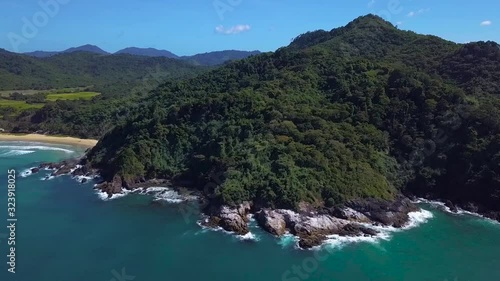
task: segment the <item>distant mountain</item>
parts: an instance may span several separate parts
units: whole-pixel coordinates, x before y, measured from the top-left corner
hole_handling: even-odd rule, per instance
[[[88,45],[82,45],[84,46],[70,48],[62,52],[63,53],[82,52],[87,52],[99,54],[104,55],[108,55],[109,53],[94,45],[86,44]]]
[[[174,58],[178,58],[178,56],[166,50],[160,50],[153,48],[145,48],[129,47],[115,52],[115,54],[126,54],[143,56],[152,57],[161,57]]]
[[[210,66],[214,66],[223,64],[228,61],[243,59],[252,55],[256,55],[262,53],[259,51],[249,51],[229,50],[209,52],[190,56],[184,56],[180,57],[170,51],[164,50],[160,50],[153,48],[147,48],[130,47],[117,51],[112,55],[126,54],[140,56],[173,58],[183,60],[195,65]],[[111,55],[111,54],[94,45],[87,44],[82,46],[68,49],[60,52],[42,51],[38,51],[23,53],[26,55],[39,58],[45,58],[64,53],[83,52],[87,52],[102,55]]]
[[[181,59],[200,65],[213,66],[222,64],[228,61],[243,59],[248,57],[252,55],[256,55],[262,53],[259,51],[246,51],[230,50],[221,51],[209,52],[201,54],[197,54],[192,56],[185,56],[181,57]]]
[[[65,53],[82,52],[86,52],[98,54],[103,55],[108,55],[109,53],[94,45],[87,44],[82,46],[77,47],[73,47],[63,51],[39,51],[29,52],[23,53],[26,55],[39,58],[45,58],[53,56],[58,54]]]
[[[33,51],[35,52],[31,52],[23,53],[26,55],[39,58],[43,58],[50,57],[54,55],[58,54],[61,52],[57,52],[41,51]]]
[[[181,60],[159,57],[153,57],[122,55],[102,55],[91,52],[83,52],[73,51],[44,58],[37,58],[15,53],[0,50],[0,90],[33,89],[37,90],[94,85],[96,89],[102,92],[119,92],[126,93],[128,89],[132,88],[144,82],[143,77],[152,81],[161,80],[194,74],[204,69]]]

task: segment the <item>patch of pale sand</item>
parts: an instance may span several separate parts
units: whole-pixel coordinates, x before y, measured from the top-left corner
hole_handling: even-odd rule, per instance
[[[65,144],[78,146],[90,148],[95,146],[98,141],[93,139],[82,139],[71,137],[66,137],[52,136],[37,134],[30,134],[20,135],[8,134],[0,133],[0,141],[16,141],[37,142],[41,142],[59,144]]]

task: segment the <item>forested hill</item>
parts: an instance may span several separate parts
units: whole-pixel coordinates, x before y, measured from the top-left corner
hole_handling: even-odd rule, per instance
[[[0,50],[0,90],[24,90],[29,89],[40,90],[58,88],[85,86],[93,85],[99,91],[108,90],[116,88],[115,93],[131,88],[140,83],[144,77],[154,75],[162,76],[162,79],[181,77],[191,74],[195,74],[197,70],[204,69],[179,60],[160,57],[150,57],[126,55],[102,55],[86,52],[76,52],[60,54],[46,58],[36,58]]]
[[[351,199],[371,197],[391,199],[401,191],[422,196],[450,199],[461,206],[500,218],[500,104],[499,96],[500,52],[495,42],[483,42],[460,45],[434,37],[400,30],[378,17],[369,15],[354,20],[346,26],[329,31],[315,31],[298,36],[288,47],[235,62],[185,82],[169,82],[159,87],[126,121],[104,136],[89,154],[89,163],[101,169],[106,181],[119,175],[126,183],[151,178],[190,179],[201,187],[215,174],[225,172],[225,181],[213,191],[203,190],[213,203],[234,204],[248,199],[258,206],[296,208],[299,202],[309,202],[319,207],[337,205]]]

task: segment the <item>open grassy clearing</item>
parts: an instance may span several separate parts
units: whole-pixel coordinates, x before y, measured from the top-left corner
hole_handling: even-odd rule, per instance
[[[66,100],[78,100],[80,99],[89,100],[96,96],[100,94],[101,93],[91,92],[78,92],[74,93],[70,93],[52,94],[48,94],[46,98],[47,101]]]
[[[24,101],[8,100],[4,99],[0,99],[0,107],[9,107],[13,108],[17,111],[21,111],[36,108],[41,108],[45,105],[41,103],[35,104],[29,104]]]

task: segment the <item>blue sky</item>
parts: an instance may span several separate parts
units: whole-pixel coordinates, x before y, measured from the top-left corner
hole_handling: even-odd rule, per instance
[[[292,38],[307,31],[322,29],[330,30],[346,24],[356,17],[370,13],[378,14],[402,28],[426,34],[433,34],[457,42],[488,40],[500,42],[500,1],[496,0],[438,0],[312,0],[107,0],[0,0],[0,47],[11,51],[60,50],[85,44],[94,44],[110,52],[131,46],[165,49],[180,55],[189,55],[202,52],[230,49],[272,51],[288,44]],[[40,3],[49,3],[50,9],[44,9]]]

